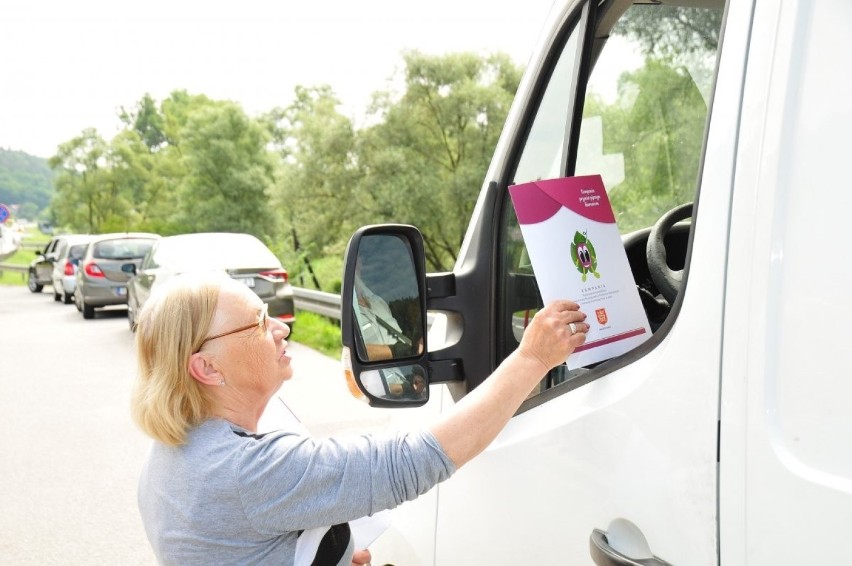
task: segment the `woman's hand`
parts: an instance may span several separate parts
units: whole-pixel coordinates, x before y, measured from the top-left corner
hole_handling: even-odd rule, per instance
[[[518,350],[520,355],[539,362],[546,372],[565,361],[575,348],[583,344],[590,326],[583,322],[586,318],[585,314],[579,311],[579,305],[570,300],[559,300],[551,303],[536,313],[525,332]]]

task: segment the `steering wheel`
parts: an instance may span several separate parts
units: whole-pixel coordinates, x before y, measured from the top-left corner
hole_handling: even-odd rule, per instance
[[[669,303],[673,304],[682,284],[683,270],[672,270],[667,263],[667,254],[664,242],[666,236],[675,224],[692,216],[693,203],[686,203],[668,211],[654,225],[647,240],[646,251],[647,263],[651,277],[659,291]]]

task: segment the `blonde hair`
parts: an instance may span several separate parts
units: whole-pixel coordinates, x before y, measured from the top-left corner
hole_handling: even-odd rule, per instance
[[[211,402],[199,382],[189,374],[190,356],[198,350],[210,329],[218,301],[220,290],[227,276],[220,278],[208,276],[202,278],[182,275],[175,277],[153,293],[138,316],[136,342],[139,371],[132,399],[132,417],[139,427],[152,438],[172,446],[183,444],[190,429],[200,424],[210,415]]]

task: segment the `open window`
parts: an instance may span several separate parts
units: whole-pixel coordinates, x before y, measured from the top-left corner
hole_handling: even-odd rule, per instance
[[[498,363],[516,349],[528,321],[542,304],[516,216],[505,187],[519,183],[565,176],[601,174],[613,207],[637,287],[653,331],[657,331],[676,314],[674,307],[679,293],[684,291],[685,279],[679,276],[687,269],[691,206],[697,196],[706,126],[712,93],[724,2],[690,2],[690,7],[617,1],[588,2],[570,16],[573,20],[551,55],[548,78],[541,85],[536,107],[530,110],[529,129],[506,178],[500,209],[497,277]],[[537,393],[569,381],[579,384],[589,377],[588,367],[569,372],[563,366],[553,370],[538,388]]]

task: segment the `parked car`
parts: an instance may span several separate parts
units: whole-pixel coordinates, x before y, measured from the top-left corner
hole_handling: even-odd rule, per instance
[[[76,272],[80,261],[84,255],[88,244],[94,236],[88,235],[71,235],[61,241],[56,250],[56,259],[53,263],[52,274],[52,282],[55,301],[62,301],[66,304],[72,303],[76,284]]]
[[[43,250],[35,252],[36,257],[30,264],[28,270],[28,288],[33,293],[41,293],[44,286],[52,283],[52,276],[53,266],[58,256],[59,249],[65,241],[74,236],[68,234],[53,237],[48,243]]]
[[[295,323],[293,289],[288,280],[288,275],[280,260],[258,239],[252,235],[240,233],[198,233],[165,237],[156,241],[139,266],[128,262],[123,269],[136,275],[128,282],[128,319],[131,330],[135,330],[137,314],[148,298],[153,288],[177,274],[194,271],[225,271],[232,277],[250,287],[268,306],[268,313],[291,326]]]
[[[158,234],[144,233],[113,233],[95,236],[88,245],[76,274],[76,288],[74,292],[74,303],[85,319],[94,319],[95,309],[113,305],[122,305],[127,303],[127,282],[132,274],[122,270],[122,266],[132,262],[137,266],[156,240],[160,238]]]

